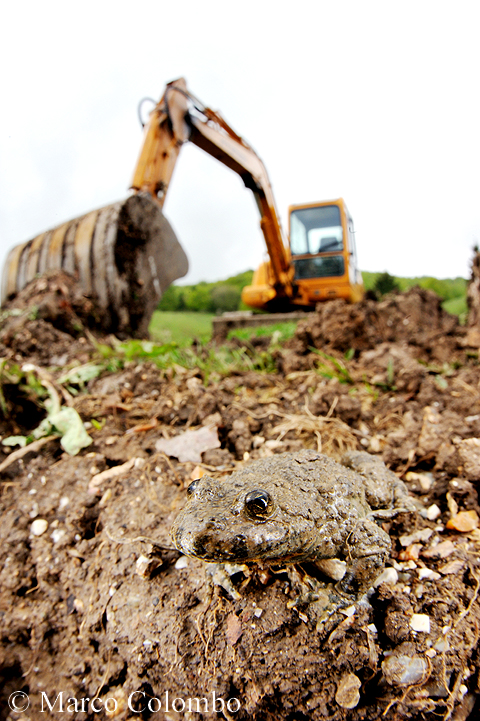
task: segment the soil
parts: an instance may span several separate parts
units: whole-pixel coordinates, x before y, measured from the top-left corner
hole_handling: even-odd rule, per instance
[[[294,338],[273,352],[275,372],[244,372],[222,377],[176,366],[162,371],[152,362],[131,362],[74,387],[57,383],[66,368],[98,359],[98,344],[77,325],[68,307],[60,321],[38,314],[6,317],[0,336],[0,356],[20,365],[27,363],[79,412],[93,443],[70,457],[55,438],[21,455],[4,446],[0,453],[3,563],[0,596],[0,719],[43,719],[64,712],[77,719],[182,719],[210,718],[271,720],[476,719],[479,693],[480,579],[477,481],[480,477],[480,350],[469,330],[443,311],[435,294],[417,289],[378,302],[367,300],[353,307],[338,301],[323,305],[299,325]],[[231,579],[241,598],[237,601],[212,581],[204,563],[178,556],[168,533],[192,480],[206,471],[221,483],[224,475],[252,459],[304,447],[318,448],[335,458],[351,447],[378,454],[406,484],[419,509],[384,523],[393,541],[387,570],[367,598],[322,620],[314,604],[294,604],[300,593],[291,573],[255,567],[239,569]],[[37,426],[43,412],[19,384],[4,382],[0,436],[28,433]],[[218,430],[218,442],[196,450],[202,461],[180,460],[157,449],[158,440],[176,437],[205,426]],[[8,710],[9,695],[21,690],[30,696],[30,707],[22,713]],[[304,566],[297,574],[315,573]]]

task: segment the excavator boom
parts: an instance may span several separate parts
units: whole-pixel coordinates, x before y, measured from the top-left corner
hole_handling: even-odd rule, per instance
[[[163,97],[152,112],[145,130],[144,142],[132,181],[132,189],[148,191],[163,204],[181,146],[189,141],[240,175],[244,183],[254,194],[261,217],[260,223],[271,262],[275,294],[288,297],[292,295],[292,279],[293,275],[288,247],[283,239],[272,189],[265,166],[254,151],[226,122],[219,113],[203,106],[187,89],[184,78],[168,84]]]

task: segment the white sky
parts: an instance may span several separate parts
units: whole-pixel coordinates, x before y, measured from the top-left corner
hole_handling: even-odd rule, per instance
[[[137,103],[144,95],[159,99],[167,82],[183,75],[191,92],[220,114],[255,148],[267,167],[285,229],[289,204],[344,197],[355,221],[360,268],[401,275],[468,276],[473,244],[480,243],[480,4],[475,0],[295,0],[244,0],[240,3],[211,0],[154,1],[85,0],[81,3],[27,0],[1,5],[2,111],[0,115],[0,265],[10,247],[64,221],[126,196],[142,137],[137,114]],[[266,254],[253,197],[234,173],[190,144],[182,149],[164,209],[191,261],[187,282],[219,279],[256,266]]]

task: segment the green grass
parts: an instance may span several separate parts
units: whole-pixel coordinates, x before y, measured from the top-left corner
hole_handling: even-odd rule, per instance
[[[228,334],[228,339],[235,337],[236,338],[246,341],[253,337],[260,337],[276,335],[277,343],[286,341],[294,336],[297,325],[297,321],[286,321],[288,322],[277,323],[263,326],[251,327],[232,329]]]
[[[194,338],[204,343],[211,339],[212,331],[212,324],[213,314],[196,312],[155,311],[152,317],[149,328],[151,339],[157,343],[176,343],[180,346],[189,346]]]
[[[449,313],[459,316],[461,322],[465,322],[468,314],[468,308],[466,299],[467,298],[464,296],[459,297],[444,301],[442,305],[444,309]]]

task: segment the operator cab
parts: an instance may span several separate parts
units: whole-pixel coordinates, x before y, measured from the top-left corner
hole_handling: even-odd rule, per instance
[[[356,302],[363,293],[361,275],[357,266],[353,221],[342,198],[334,201],[290,207],[290,247],[299,297],[297,303],[303,298],[306,304],[310,304],[316,300],[324,300],[337,297]]]

